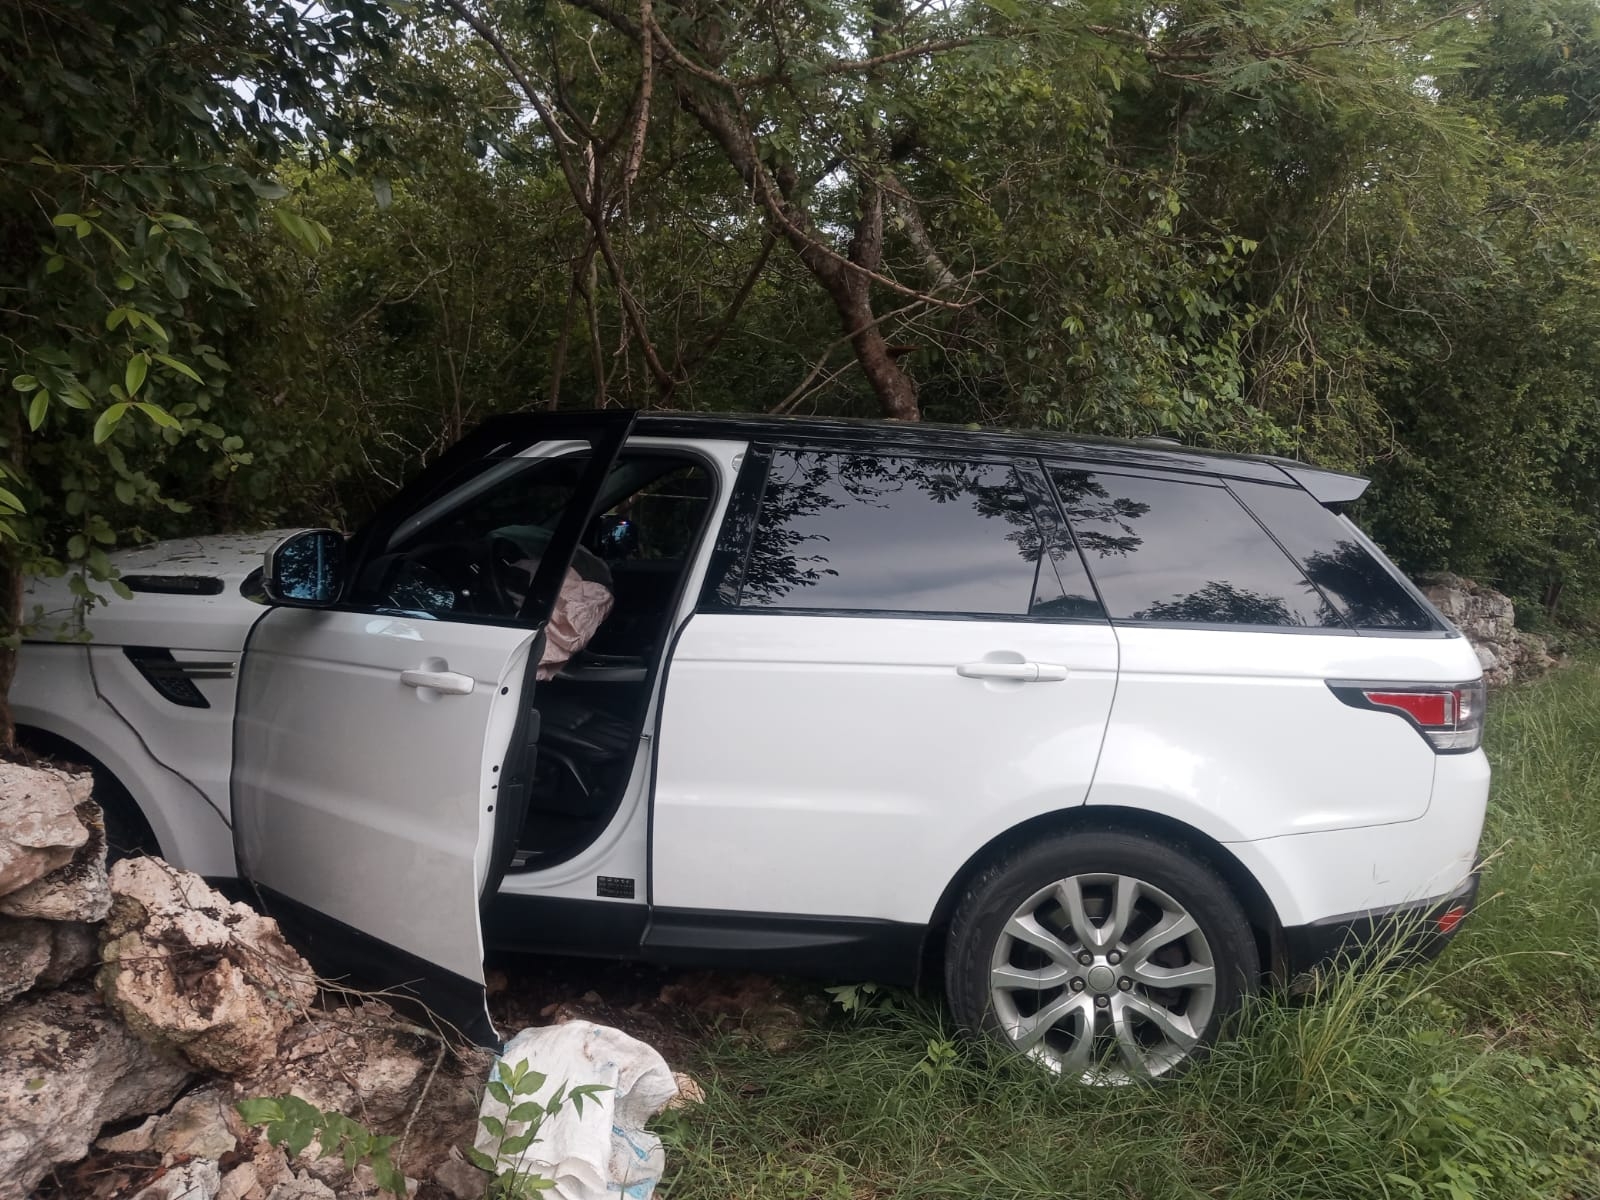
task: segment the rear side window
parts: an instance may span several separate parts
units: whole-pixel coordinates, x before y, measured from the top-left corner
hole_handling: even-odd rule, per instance
[[[1348,622],[1359,630],[1429,631],[1439,627],[1432,617],[1395,576],[1362,545],[1348,525],[1299,488],[1235,480],[1229,485],[1299,562],[1308,578],[1341,609]]]
[[[1345,627],[1340,615],[1221,482],[1110,474],[1055,466],[1049,473],[1110,618],[1121,621],[1279,627]]]
[[[1063,592],[1030,505],[1011,466],[998,463],[832,451],[774,450],[737,598],[741,608],[1027,616],[1037,603],[1060,603]]]

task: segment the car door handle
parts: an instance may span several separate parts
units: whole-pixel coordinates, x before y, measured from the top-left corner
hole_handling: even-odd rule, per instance
[[[417,669],[403,670],[400,675],[400,681],[403,685],[414,688],[425,688],[449,695],[465,695],[473,692],[475,681],[471,676],[454,672]]]
[[[958,665],[957,672],[960,676],[968,678],[1013,680],[1023,682],[1041,682],[1064,681],[1068,676],[1068,670],[1064,665],[1032,662],[1009,662],[979,661]]]

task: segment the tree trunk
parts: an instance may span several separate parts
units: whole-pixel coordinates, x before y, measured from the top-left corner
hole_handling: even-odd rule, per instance
[[[772,223],[834,302],[843,329],[886,417],[908,421],[921,420],[917,386],[892,357],[871,305],[871,280],[864,272],[878,270],[882,251],[882,192],[876,181],[858,175],[860,212],[846,261],[828,249],[804,208],[794,200],[796,182],[789,173],[779,172],[776,183],[778,195],[767,194],[767,203],[778,206],[783,218]],[[680,82],[680,101],[719,145],[744,182],[758,195],[771,187],[758,159],[756,146],[732,108],[725,100]]]

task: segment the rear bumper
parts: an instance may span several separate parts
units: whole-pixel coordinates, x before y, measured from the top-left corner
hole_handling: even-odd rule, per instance
[[[1286,966],[1289,979],[1323,966],[1360,959],[1378,953],[1401,960],[1432,959],[1443,951],[1475,904],[1481,878],[1475,869],[1451,893],[1422,902],[1331,917],[1308,924],[1284,928]]]

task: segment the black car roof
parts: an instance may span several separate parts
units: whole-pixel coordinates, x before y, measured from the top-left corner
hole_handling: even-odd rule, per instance
[[[1033,431],[1005,431],[981,427],[855,419],[646,412],[639,414],[633,429],[636,435],[782,442],[795,440],[916,452],[951,451],[1067,457],[1104,464],[1183,471],[1278,482],[1294,481],[1326,505],[1357,499],[1367,486],[1367,479],[1284,458],[1227,453],[1153,440],[1127,440]]]

